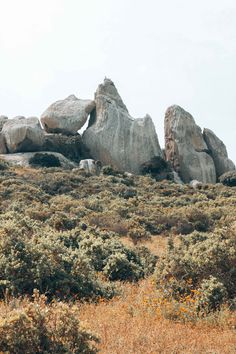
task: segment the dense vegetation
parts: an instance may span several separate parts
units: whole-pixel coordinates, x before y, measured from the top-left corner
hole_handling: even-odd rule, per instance
[[[192,321],[220,310],[225,306],[232,312],[236,307],[236,189],[219,184],[201,186],[197,189],[167,181],[159,182],[149,176],[134,176],[116,171],[109,167],[104,167],[102,176],[91,176],[82,171],[66,171],[60,168],[11,168],[1,162],[0,189],[0,294],[3,309],[0,316],[0,351],[8,351],[12,353],[21,353],[21,348],[29,346],[27,353],[91,353],[95,351],[94,342],[95,338],[80,327],[79,316],[72,305],[77,301],[92,301],[98,303],[121,295],[120,282],[139,283],[143,279],[150,278],[154,281],[158,298],[163,299],[162,304],[174,304],[172,314],[165,312],[167,318]],[[166,239],[167,248],[163,255],[153,246],[159,238]],[[57,321],[64,321],[64,327],[57,327]],[[28,295],[28,299],[16,300],[20,296]],[[17,328],[21,328],[21,336],[17,330]],[[184,314],[179,310],[184,307]],[[15,305],[11,305],[14,298]]]

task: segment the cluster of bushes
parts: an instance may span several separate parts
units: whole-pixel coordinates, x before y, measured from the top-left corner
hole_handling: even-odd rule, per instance
[[[183,296],[189,295],[193,295],[196,290],[199,294],[196,305],[200,311],[204,307],[210,311],[219,308],[222,303],[228,302],[234,305],[236,298],[236,234],[228,228],[215,230],[213,233],[203,233],[195,232],[180,239],[180,242],[177,246],[170,242],[167,254],[158,262],[155,274],[156,278],[157,287],[164,289],[165,297],[173,297],[178,300]]]
[[[127,247],[112,233],[104,233],[91,229],[87,229],[84,224],[70,231],[56,231],[49,227],[42,230],[39,224],[26,217],[17,222],[6,221],[0,230],[0,293],[2,297],[7,292],[13,295],[26,294],[32,294],[33,290],[37,289],[42,293],[46,293],[51,299],[54,295],[59,298],[69,298],[73,297],[87,299],[102,297],[110,298],[114,295],[114,290],[109,280],[136,281],[153,272],[157,258],[152,256],[148,250],[143,248],[131,249]],[[107,282],[99,280],[98,272],[102,272]]]

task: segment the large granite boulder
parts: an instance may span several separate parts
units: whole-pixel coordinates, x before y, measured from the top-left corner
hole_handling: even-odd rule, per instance
[[[149,115],[143,118],[133,119],[130,115],[117,90],[113,82],[109,79],[105,79],[103,84],[99,85],[95,95],[96,109],[92,112],[91,117],[89,122],[89,126],[83,135],[83,140],[85,144],[89,149],[93,159],[101,161],[103,165],[111,165],[116,169],[135,173],[139,173],[143,163],[156,156],[163,156],[153,122]]]
[[[10,153],[35,151],[39,150],[42,145],[44,137],[44,132],[41,127],[38,118],[32,117],[26,118],[22,116],[19,116],[12,119],[7,120],[3,126],[2,133],[5,139],[8,152]]]
[[[2,130],[3,126],[7,121],[8,119],[9,118],[3,115],[1,115],[0,118],[0,132]]]
[[[235,166],[233,162],[228,158],[228,155],[227,150],[225,145],[214,133],[214,132],[209,129],[204,129],[203,132],[203,136],[208,148],[209,152],[213,159],[215,165],[217,178],[218,177],[227,172],[235,170]]]
[[[66,158],[61,154],[53,152],[48,152],[42,151],[44,152],[32,152],[18,153],[12,154],[0,155],[0,159],[1,159],[7,162],[11,165],[15,166],[28,167],[59,167],[59,166],[66,169],[72,169],[76,167],[77,165],[73,162]]]
[[[57,101],[49,106],[47,110],[42,114],[41,118],[41,122],[45,130],[49,133],[60,133],[68,135],[72,135],[77,134],[78,130],[82,128],[85,123],[86,123],[88,116],[95,107],[95,102],[91,100],[86,100],[78,99],[75,95],[71,95],[65,99]]]
[[[165,150],[166,158],[171,164],[174,170],[179,173],[182,180],[186,183],[188,183],[192,180],[197,180],[206,183],[216,183],[216,173],[214,163],[212,158],[208,152],[208,148],[203,138],[200,127],[197,126],[192,116],[182,108],[176,105],[167,108],[165,119]]]
[[[78,162],[82,159],[89,158],[90,156],[89,152],[83,144],[81,136],[78,134],[69,136],[61,134],[53,134],[45,133],[43,144],[41,150],[44,151],[50,151],[57,152],[62,154],[69,159]]]

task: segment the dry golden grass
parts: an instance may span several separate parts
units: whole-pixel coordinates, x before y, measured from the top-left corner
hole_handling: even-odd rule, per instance
[[[204,321],[200,321],[196,324],[189,323],[173,322],[163,318],[154,311],[150,311],[143,300],[147,293],[152,296],[153,287],[149,281],[144,281],[139,286],[131,285],[125,285],[123,295],[118,298],[108,302],[101,302],[98,304],[85,304],[81,305],[80,317],[87,327],[95,333],[102,339],[99,348],[102,354],[126,354],[130,353],[134,354],[174,353],[234,353],[236,352],[236,335],[234,323],[235,319],[229,316],[214,322]]]

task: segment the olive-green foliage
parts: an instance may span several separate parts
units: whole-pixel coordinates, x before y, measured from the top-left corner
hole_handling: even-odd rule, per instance
[[[214,233],[203,233],[195,232],[190,235],[183,236],[179,244],[175,246],[171,243],[167,253],[158,263],[156,269],[156,279],[158,288],[164,286],[167,296],[173,296],[177,298],[187,293],[191,293],[191,289],[198,289],[202,295],[201,304],[206,303],[209,308],[215,308],[221,304],[225,299],[233,299],[236,295],[236,234],[229,229],[216,229]]]
[[[114,292],[111,286],[101,282],[98,278],[96,272],[102,272],[110,280],[122,280],[135,281],[154,271],[155,259],[147,250],[140,255],[140,250],[131,249],[123,245],[116,235],[109,232],[97,232],[82,225],[69,231],[55,231],[49,227],[41,229],[41,223],[26,217],[15,223],[10,220],[5,220],[4,228],[0,228],[0,285],[1,297],[7,291],[14,295],[23,294],[31,294],[36,287],[42,293],[47,293],[49,297],[56,296],[62,298],[76,296],[80,298],[111,297]],[[117,253],[123,258],[112,272],[109,266]],[[130,269],[126,273],[125,269]],[[13,216],[14,212],[9,214]]]
[[[224,173],[221,177],[220,175],[219,181],[223,184],[230,187],[235,187],[236,185],[236,171],[231,171]]]
[[[0,351],[6,353],[18,354],[22,353],[27,354],[55,353],[60,354],[64,353],[93,354],[97,352],[96,347],[97,338],[85,330],[80,325],[78,307],[68,304],[60,302],[53,302],[50,304],[46,304],[47,298],[44,296],[39,296],[36,291],[34,294],[34,301],[30,302],[26,299],[19,301],[14,300],[8,304],[2,305],[4,308],[0,315]]]
[[[37,153],[32,157],[30,158],[29,163],[29,164],[33,166],[44,167],[60,167],[61,165],[60,161],[58,157],[52,154],[38,153]]]
[[[9,168],[9,164],[5,161],[1,159],[0,162],[0,171],[3,171],[8,169]]]
[[[112,296],[112,289],[99,281],[96,276],[95,271],[90,262],[80,251],[78,247],[73,247],[76,243],[77,234],[67,234],[51,232],[40,233],[35,226],[33,231],[28,227],[24,228],[19,225],[6,225],[0,238],[0,283],[1,297],[7,291],[14,295],[23,294],[31,294],[36,287],[42,293],[47,293],[50,297],[55,296],[62,298],[67,297],[76,296],[80,298],[91,298],[99,296],[109,297]],[[36,232],[36,234],[31,235],[32,232]]]
[[[111,280],[123,280],[136,281],[143,277],[152,273],[154,269],[156,261],[156,257],[149,252],[145,247],[134,249],[129,248],[123,245],[117,237],[111,233],[95,232],[89,233],[81,240],[80,245],[81,252],[89,258],[92,265],[97,271],[101,271]]]

